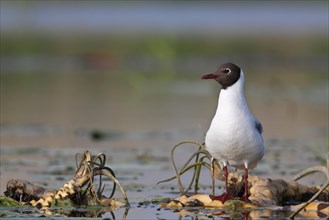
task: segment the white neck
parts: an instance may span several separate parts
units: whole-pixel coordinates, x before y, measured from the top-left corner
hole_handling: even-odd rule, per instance
[[[225,89],[221,89],[219,96],[217,112],[224,106],[228,106],[227,107],[232,105],[239,108],[240,107],[245,109],[247,107],[244,95],[244,74],[242,70],[241,69],[240,77],[238,81],[234,84],[233,85],[228,87]]]

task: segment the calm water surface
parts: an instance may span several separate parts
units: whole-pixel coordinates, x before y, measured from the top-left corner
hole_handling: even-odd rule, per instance
[[[220,3],[154,3],[144,2],[133,4],[110,2],[83,3],[78,5],[65,2],[37,2],[1,1],[1,43],[0,130],[0,195],[5,191],[7,181],[14,178],[25,179],[45,187],[57,189],[72,177],[75,167],[75,155],[89,149],[93,154],[104,153],[108,156],[107,166],[111,167],[126,190],[131,203],[131,209],[94,210],[86,214],[84,209],[60,210],[50,216],[65,219],[69,216],[139,219],[221,219],[230,217],[238,219],[281,218],[289,216],[289,212],[265,210],[227,212],[222,215],[214,215],[224,210],[208,209],[191,209],[179,214],[173,210],[161,209],[158,203],[151,201],[158,198],[175,198],[179,196],[176,180],[156,186],[157,182],[173,175],[170,157],[170,149],[179,142],[189,140],[201,143],[216,109],[219,89],[215,82],[199,80],[202,75],[214,70],[221,60],[232,60],[244,66],[246,77],[245,93],[250,109],[263,124],[266,154],[252,174],[267,178],[281,178],[288,180],[304,168],[325,163],[328,149],[328,98],[328,6],[328,2],[285,2],[264,4]],[[32,208],[17,209],[0,209],[0,217],[33,219],[45,216]],[[211,193],[211,179],[207,170],[203,170],[200,186],[200,193]],[[186,145],[177,151],[178,165],[182,165],[195,148]],[[324,177],[319,174],[301,181],[307,185],[323,183]],[[223,183],[217,182],[216,194],[221,192]],[[186,184],[190,174],[186,174],[182,181]],[[111,182],[104,192],[109,195]],[[138,41],[140,36],[147,36],[146,40]],[[121,198],[119,190],[114,197]],[[157,38],[161,33],[169,36]]]
[[[206,132],[217,105],[218,88],[215,82],[199,80],[199,76],[182,76],[161,80],[148,76],[137,75],[128,77],[116,74],[45,74],[1,75],[1,195],[5,190],[6,182],[13,178],[21,178],[51,188],[59,188],[73,175],[75,163],[74,155],[88,149],[95,154],[102,152],[108,156],[107,165],[114,169],[119,179],[127,190],[132,206],[128,213],[127,219],[148,218],[178,219],[179,215],[169,210],[160,209],[158,204],[140,204],[141,201],[150,201],[155,198],[174,198],[179,196],[176,181],[156,186],[157,181],[174,175],[169,158],[172,146],[181,141],[192,140],[203,143],[203,128]],[[303,80],[297,80],[295,84],[288,82],[273,83],[271,77],[262,81],[256,76],[247,76],[246,95],[251,110],[263,122],[266,147],[266,155],[257,168],[251,173],[265,177],[291,179],[294,174],[307,167],[324,163],[328,142],[328,88],[326,80],[315,80],[310,84],[305,84]],[[205,169],[201,182],[201,192],[210,193],[211,178]],[[186,147],[178,151],[177,158],[182,162],[193,152],[193,148]],[[304,180],[308,184],[320,184],[325,178],[320,176]],[[96,131],[106,134],[102,140],[96,141],[91,138],[91,133]],[[120,219],[126,211],[122,208],[114,211],[115,216]],[[38,217],[38,213],[23,215],[27,217]],[[102,217],[110,217],[110,212],[105,212]],[[200,218],[207,217],[207,213],[203,215],[199,213]],[[121,197],[119,190],[115,197]],[[222,183],[216,182],[220,188]],[[259,215],[252,213],[250,217]]]

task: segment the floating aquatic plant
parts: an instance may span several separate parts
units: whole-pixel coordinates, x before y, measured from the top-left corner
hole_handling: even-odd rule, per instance
[[[292,218],[303,210],[329,213],[329,152],[328,154],[327,167],[323,166],[318,166],[307,168],[298,174],[289,182],[279,179],[262,178],[254,175],[249,176],[248,183],[248,190],[249,200],[253,203],[241,205],[241,201],[236,201],[238,207],[246,208],[275,207],[279,206],[283,211],[283,207],[292,212],[290,216]],[[221,201],[213,200],[211,195],[203,194],[198,194],[198,184],[201,171],[201,167],[205,167],[210,170],[212,178],[212,195],[214,195],[214,179],[224,180],[221,170],[221,166],[206,150],[204,144],[200,144],[192,141],[186,141],[179,143],[172,148],[171,155],[172,164],[176,175],[161,181],[159,183],[167,182],[172,180],[177,179],[181,197],[175,199],[168,203],[162,205],[162,207],[174,207],[174,208],[195,206],[206,207],[217,207],[228,208],[227,203],[223,204]],[[228,192],[232,198],[238,198],[243,190],[243,175],[236,172],[230,172],[228,178]],[[175,149],[185,145],[197,146],[197,150],[189,157],[180,169],[178,169],[175,160]],[[319,172],[324,174],[326,178],[326,182],[320,186],[306,186],[298,183],[297,181],[306,176],[314,173]],[[190,182],[186,188],[184,188],[180,177],[193,168],[193,173]],[[194,196],[187,196],[187,194],[192,187],[194,183]],[[313,202],[316,198],[320,202]],[[287,209],[288,202],[290,203]]]
[[[199,184],[199,180],[202,167],[206,167],[211,171],[212,175],[212,191],[214,195],[214,180],[215,178],[223,180],[224,177],[222,176],[220,167],[221,167],[217,160],[213,158],[205,148],[204,144],[200,144],[196,142],[190,141],[185,141],[179,143],[172,148],[171,153],[171,159],[174,170],[176,175],[167,179],[161,181],[156,184],[158,184],[170,181],[176,179],[178,180],[178,184],[181,195],[187,194],[190,189],[192,189],[194,183],[194,193],[198,193]],[[175,151],[178,147],[187,146],[185,145],[197,147],[197,151],[192,154],[180,169],[178,172],[176,164],[174,155]],[[185,173],[193,168],[193,174],[190,182],[188,186],[184,189],[182,182],[180,177]],[[191,162],[194,158],[194,163],[191,164]]]
[[[39,208],[49,207],[61,200],[70,199],[70,202],[76,205],[96,205],[98,204],[108,206],[130,206],[124,189],[116,178],[112,169],[106,166],[106,158],[105,154],[92,155],[87,149],[82,155],[79,161],[79,155],[76,156],[76,166],[77,168],[74,177],[65,183],[63,187],[56,191],[50,191],[41,187],[36,186],[25,180],[16,179],[8,181],[7,186],[7,190],[3,193],[7,196]],[[109,197],[104,196],[103,192],[105,188],[103,181],[105,177],[109,178],[113,183],[112,191]],[[118,186],[126,203],[124,204],[112,198],[116,190],[116,186]],[[99,179],[98,187],[95,186],[95,176]]]

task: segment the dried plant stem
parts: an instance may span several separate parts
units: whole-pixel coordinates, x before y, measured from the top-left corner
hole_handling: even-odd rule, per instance
[[[211,171],[212,185],[212,194],[215,195],[215,182],[214,167],[214,160],[215,160],[212,156],[211,158]]]
[[[298,199],[297,201],[301,202],[305,201],[305,196],[308,196],[310,192],[315,195],[298,210],[291,215],[292,218],[301,210],[317,198],[323,199],[324,196],[328,195],[329,177],[328,168],[329,170],[329,153],[328,155],[328,167],[319,166],[308,168],[294,177],[295,181],[288,182],[284,180],[280,179],[261,178],[257,176],[249,176],[248,185],[249,198],[255,205],[275,205],[284,204],[285,199],[289,200]],[[198,185],[202,167],[207,167],[210,171],[212,179],[212,193],[215,194],[215,179],[224,180],[224,177],[221,172],[222,164],[215,160],[205,148],[204,144],[200,144],[190,141],[185,141],[174,146],[171,152],[171,158],[173,167],[175,171],[176,175],[165,180],[158,182],[158,184],[176,179],[177,177],[179,188],[182,198],[184,198],[194,183],[194,193],[196,194],[198,190]],[[191,144],[199,147],[187,160],[180,169],[177,168],[174,156],[176,148],[186,144]],[[296,181],[301,178],[315,172],[325,173],[327,180],[324,186],[316,186],[310,187],[299,184]],[[230,172],[228,180],[229,184],[229,191],[233,197],[238,197],[241,193],[244,177],[235,172]],[[184,174],[191,169],[195,169],[187,188],[184,189],[180,176]],[[209,159],[209,163],[204,160]],[[194,163],[191,162],[195,159]]]
[[[180,175],[182,175],[192,168],[194,168],[201,165],[202,166],[204,166],[208,168],[209,170],[210,168],[210,164],[209,164],[205,162],[196,162],[198,163],[194,163],[190,165],[184,169],[180,170]],[[162,183],[171,181],[177,178],[177,176],[173,176],[164,180],[162,180],[158,182],[157,183],[157,184],[161,184]]]
[[[295,179],[296,181],[306,176],[316,172],[320,172],[325,174],[327,179],[326,183],[321,187],[317,193],[312,196],[308,201],[301,206],[288,217],[292,219],[293,219],[296,215],[308,205],[312,202],[328,187],[329,187],[329,171],[328,167],[320,166],[316,166],[314,167],[308,168],[302,171],[294,177],[294,181]]]
[[[120,189],[125,201],[125,205],[129,207],[127,196],[122,186],[116,178],[112,169],[105,166],[106,160],[105,154],[92,155],[87,149],[82,155],[76,155],[76,172],[72,179],[67,182],[64,186],[57,191],[46,192],[41,195],[36,194],[41,190],[28,190],[30,183],[26,181],[18,180],[12,180],[7,183],[7,190],[5,195],[15,198],[22,198],[24,195],[27,199],[23,201],[39,208],[50,207],[53,203],[63,199],[70,198],[76,205],[87,204],[93,204],[97,202],[104,205],[117,206],[121,206],[124,204],[111,199],[116,191],[116,184]],[[103,183],[103,176],[108,177],[113,183],[112,191],[109,198],[102,195],[105,187]],[[96,191],[94,185],[95,177],[99,177],[99,185]],[[32,195],[35,191],[37,192]]]
[[[197,193],[199,187],[198,185],[201,172],[201,167],[204,166],[208,168],[211,172],[211,175],[213,179],[212,184],[212,188],[214,193],[214,176],[215,178],[214,172],[215,168],[220,168],[220,166],[218,162],[213,158],[211,156],[207,150],[205,149],[204,144],[200,144],[192,141],[184,141],[186,142],[181,142],[176,145],[172,148],[171,155],[172,164],[176,175],[170,178],[161,181],[157,183],[157,184],[165,182],[170,181],[177,178],[179,188],[181,195],[184,195],[188,193],[188,191],[192,188],[193,182],[194,184],[194,193]],[[194,145],[198,147],[198,150],[190,156],[180,169],[178,172],[178,170],[175,162],[174,155],[176,148],[185,144],[190,144]],[[194,168],[192,178],[187,187],[185,190],[181,181],[180,176],[192,168]],[[212,162],[212,165],[206,162],[204,162],[204,159],[207,159]],[[189,165],[194,158],[195,158],[195,162],[191,165]]]
[[[113,174],[112,176],[112,172],[107,169],[96,169],[98,170],[94,170],[95,175],[102,175],[106,176],[111,179],[114,183],[118,185],[121,192],[125,201],[126,208],[127,207],[131,206],[130,205],[125,191],[120,183],[114,176]],[[113,196],[113,193],[112,194]]]
[[[203,162],[204,159],[208,157],[206,156],[202,156],[204,157],[201,157],[198,163],[195,164],[201,164],[197,166],[197,170],[195,176],[196,176],[195,178],[195,182],[194,193],[197,193],[198,191],[198,187],[199,189],[198,185],[201,172],[201,170],[202,166],[203,166],[209,169],[210,171],[210,164],[206,162]]]
[[[176,175],[178,182],[179,188],[181,195],[183,195],[187,192],[185,192],[183,186],[181,182],[180,176],[180,172],[178,172],[175,162],[174,156],[174,152],[176,149],[178,147],[184,144],[191,144],[195,145],[199,147],[199,150],[191,156],[189,160],[184,164],[183,169],[187,166],[194,157],[200,153],[198,153],[202,147],[199,143],[191,141],[184,141],[186,142],[181,142],[174,146],[171,152],[171,158],[173,167],[176,174]],[[194,175],[192,176],[195,176],[195,171],[197,170],[194,170]]]

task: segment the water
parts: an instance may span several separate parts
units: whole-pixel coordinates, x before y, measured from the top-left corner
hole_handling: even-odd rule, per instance
[[[212,81],[201,81],[200,77],[216,68],[221,63],[231,61],[243,67],[246,75],[245,93],[250,109],[263,124],[266,154],[252,174],[267,178],[291,180],[296,173],[305,168],[326,163],[328,147],[328,101],[329,97],[328,80],[328,2],[305,3],[295,2],[256,4],[229,3],[221,4],[178,3],[162,4],[139,3],[135,5],[116,3],[81,3],[78,7],[70,3],[30,3],[1,1],[1,85],[0,152],[1,164],[0,195],[5,191],[7,181],[14,178],[25,179],[48,188],[58,189],[74,175],[76,154],[88,149],[94,154],[103,153],[108,157],[107,166],[111,167],[126,190],[132,208],[106,209],[55,209],[53,213],[43,213],[31,208],[0,208],[1,217],[32,219],[48,216],[64,219],[75,216],[100,218],[155,219],[209,219],[238,218],[253,219],[266,218],[275,219],[290,216],[288,211],[264,209],[236,211],[198,208],[178,210],[161,209],[159,199],[179,197],[177,182],[173,181],[159,185],[155,183],[174,174],[170,159],[170,150],[178,142],[189,140],[201,143],[217,106],[218,84]],[[207,170],[203,170],[200,193],[211,193],[211,179]],[[176,156],[180,166],[194,150],[190,146],[179,150]],[[314,175],[300,181],[308,185],[318,185],[324,182],[324,176]],[[221,192],[223,183],[217,182],[216,194]],[[183,183],[187,182],[189,173],[185,175]],[[119,190],[114,197],[121,198]]]
[[[113,169],[126,190],[132,206],[128,211],[127,219],[144,218],[153,219],[157,217],[166,219],[179,218],[179,214],[170,210],[160,209],[159,203],[149,203],[155,198],[175,198],[179,196],[176,181],[158,185],[155,183],[174,174],[170,160],[170,150],[176,143],[186,140],[203,141],[202,129],[206,130],[216,106],[218,89],[216,82],[202,81],[196,76],[179,76],[166,80],[143,76],[138,79],[108,74],[11,74],[2,76],[2,88],[1,146],[1,192],[5,191],[5,185],[8,180],[14,178],[27,179],[37,184],[56,189],[60,187],[73,175],[75,154],[88,149],[95,154],[102,152],[108,156],[107,165]],[[250,81],[247,77],[246,96],[250,107],[262,122],[265,129],[266,155],[259,165],[252,173],[264,177],[291,179],[294,174],[307,167],[324,163],[327,146],[327,133],[328,125],[324,118],[328,117],[328,107],[326,98],[328,90],[326,84],[319,80],[309,85],[295,84],[287,86],[284,81],[280,86],[265,84],[258,84],[257,76],[250,76]],[[209,174],[204,170],[201,193],[211,193],[211,180]],[[255,210],[250,213],[249,217],[262,215],[277,216],[286,216],[290,213],[275,211],[278,213]],[[205,218],[214,215],[214,210],[193,210],[189,215]],[[178,151],[177,159],[182,162],[193,151],[190,147]],[[317,174],[317,178],[305,179],[304,184],[321,184],[324,180],[323,176]],[[19,214],[28,218],[39,217],[38,212],[32,210]],[[117,218],[123,215],[124,208],[112,211]],[[106,217],[111,216],[111,212],[105,210],[101,216]],[[15,210],[10,212],[4,216],[15,216]],[[119,190],[114,197],[121,198]],[[223,184],[217,181],[218,187]]]

